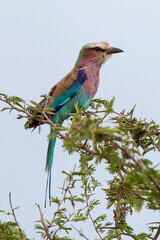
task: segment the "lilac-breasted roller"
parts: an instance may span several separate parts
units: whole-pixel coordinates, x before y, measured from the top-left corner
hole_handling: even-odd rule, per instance
[[[81,50],[75,65],[73,69],[50,90],[49,95],[54,100],[47,102],[47,107],[54,108],[55,115],[50,116],[54,124],[62,124],[65,119],[69,117],[71,113],[75,112],[75,103],[78,103],[79,108],[88,106],[91,101],[95,95],[97,91],[99,83],[99,72],[102,65],[106,60],[110,58],[112,54],[123,52],[123,50],[116,48],[112,47],[106,42],[101,42],[97,43],[90,43],[85,45]],[[50,192],[51,182],[51,170],[53,161],[53,157],[56,139],[56,133],[55,137],[49,141],[46,163],[47,179],[46,191],[47,193],[48,184],[49,182],[49,201],[51,198]],[[39,121],[33,120],[33,122],[27,125],[27,128],[34,128],[39,125]],[[46,104],[46,98],[39,103],[43,108]],[[50,131],[55,133],[51,126]]]

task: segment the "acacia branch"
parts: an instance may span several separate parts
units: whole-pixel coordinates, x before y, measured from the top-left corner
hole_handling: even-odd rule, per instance
[[[0,101],[2,101],[9,105],[9,109],[23,113],[19,116],[25,115],[29,121],[35,120],[39,122],[39,126],[45,123],[53,127],[60,138],[73,144],[74,151],[83,151],[88,159],[88,156],[95,157],[100,157],[97,161],[102,159],[102,157],[108,161],[103,161],[109,164],[116,167],[114,171],[119,175],[118,177],[122,184],[118,185],[118,190],[113,189],[113,195],[108,198],[117,204],[114,213],[115,227],[106,227],[115,230],[120,230],[116,234],[119,240],[123,234],[134,238],[136,235],[126,233],[119,225],[120,219],[119,221],[120,211],[125,212],[127,208],[123,207],[123,199],[129,204],[131,211],[133,206],[129,203],[123,194],[126,191],[133,196],[133,195],[144,201],[151,203],[150,198],[156,206],[160,206],[155,197],[148,198],[150,197],[150,192],[156,191],[156,195],[160,189],[160,181],[156,174],[159,173],[150,168],[152,172],[146,176],[150,182],[149,186],[141,185],[144,184],[143,179],[140,183],[140,186],[136,186],[132,189],[123,186],[124,178],[127,182],[127,171],[129,170],[131,174],[135,169],[143,177],[147,172],[145,172],[145,166],[140,163],[144,161],[140,159],[139,150],[141,146],[146,153],[150,148],[160,150],[158,137],[160,134],[159,127],[153,126],[153,122],[147,124],[143,121],[134,121],[132,114],[124,115],[113,110],[108,111],[99,111],[95,108],[97,110],[90,112],[80,113],[80,120],[87,116],[91,116],[90,119],[93,120],[93,125],[100,129],[101,129],[100,125],[108,115],[113,113],[115,117],[114,120],[120,131],[121,132],[115,131],[113,135],[107,135],[110,137],[104,137],[102,127],[102,137],[100,134],[95,141],[92,135],[95,127],[89,127],[89,130],[92,137],[81,139],[78,134],[83,130],[84,125],[76,125],[75,127],[71,126],[71,131],[75,129],[75,135],[77,132],[78,138],[74,143],[72,137],[72,132],[68,131],[66,134],[62,134],[60,130],[56,130],[56,123],[53,123],[51,118],[54,113],[52,113],[52,109],[48,110],[47,107],[50,96],[46,97],[46,102],[43,110],[40,105],[33,107],[28,105],[27,109],[23,100],[18,101],[4,95],[4,99],[0,97]],[[40,206],[36,204],[40,212],[41,220],[40,220],[45,232],[43,237],[53,240],[57,238],[57,232],[63,229],[65,230],[65,224],[70,221],[72,221],[71,216],[76,215],[74,206],[75,202],[71,200],[70,202],[73,207],[74,213],[65,216],[65,220],[59,226],[56,220],[59,220],[57,214],[63,210],[62,207],[66,199],[69,199],[67,193],[72,196],[71,188],[72,178],[72,174],[69,175],[69,181],[63,185],[62,198],[56,202],[58,204],[50,223],[46,222],[43,216]],[[83,196],[85,198],[85,208],[80,209],[82,210],[86,208],[87,219],[91,220],[92,224],[100,239],[103,239],[100,229],[105,229],[105,227],[100,228],[98,227],[98,223],[93,219],[91,211],[87,184],[90,183],[89,179],[86,174],[82,181],[85,194]],[[23,240],[23,233],[18,224],[11,202],[11,194],[10,197],[10,204],[14,218],[22,238]],[[159,238],[160,232],[160,224],[154,237],[149,239],[155,240]],[[127,142],[130,144],[131,140],[133,143],[133,150],[130,146],[126,148],[123,144]],[[83,233],[71,225],[83,238],[88,239]],[[106,151],[105,145],[113,150],[109,156],[110,150]],[[103,117],[99,117],[98,113],[103,113]],[[57,228],[50,232],[50,227]],[[112,153],[117,156],[110,157]],[[112,186],[117,185],[114,181]],[[86,166],[89,164],[86,159]],[[114,164],[114,158],[115,160],[115,166]]]
[[[50,234],[49,235],[48,227],[46,226],[42,211],[41,210],[40,205],[38,204],[34,204],[38,207],[40,214],[41,220],[40,221],[42,224],[47,237],[48,237],[49,240],[55,240],[55,238],[52,238]]]
[[[158,239],[158,238],[160,234],[160,224],[155,235],[153,239],[154,240]]]
[[[128,153],[126,149],[122,147],[117,143],[115,143],[116,146],[126,154],[129,158],[133,160],[133,161],[140,170],[142,171],[143,169],[141,165],[139,160],[136,160],[133,156]],[[160,190],[160,186],[159,182],[157,182],[154,178],[149,176],[150,179],[157,189],[159,192]]]
[[[71,224],[71,225],[79,234],[81,236],[87,240],[89,240],[83,233],[83,232],[79,230]]]
[[[158,239],[158,238],[160,234],[160,222],[151,222],[153,223],[149,223],[146,225],[151,224],[159,224],[159,226],[154,237],[151,239],[154,240]]]
[[[48,227],[51,227],[55,220],[57,214],[60,210],[61,205],[62,205],[66,198],[66,195],[69,189],[71,182],[71,176],[70,179],[65,189],[64,190],[63,188],[64,192],[63,196],[61,200],[58,204],[57,210],[56,210],[52,219]]]
[[[89,210],[89,205],[87,193],[87,180],[85,176],[84,183],[85,186],[84,193],[86,204],[87,209]],[[103,240],[103,239],[100,234],[99,231],[98,231],[94,221],[90,212],[91,211],[88,211],[88,215],[94,227],[94,228],[101,240]]]
[[[15,210],[19,208],[20,207],[13,208],[12,206],[11,195],[11,191],[9,194],[9,200],[10,206],[12,213],[13,216],[18,228],[18,230],[21,236],[21,240],[25,240],[22,229],[21,229],[16,217],[15,212]]]

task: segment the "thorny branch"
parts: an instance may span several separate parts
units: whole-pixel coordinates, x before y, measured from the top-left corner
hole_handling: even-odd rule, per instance
[[[85,198],[87,209],[89,209],[89,203],[87,193],[87,180],[85,176],[84,181],[85,188],[84,191]],[[101,235],[97,229],[96,225],[95,224],[94,220],[90,212],[90,210],[88,214],[91,221],[94,227],[94,228],[101,240],[103,239]]]
[[[70,214],[68,218],[63,223],[60,227],[53,232],[49,233],[49,228],[53,227],[57,214],[61,210],[61,206],[65,201],[67,193],[70,191],[70,187],[72,179],[72,176],[70,176],[69,181],[67,185],[63,190],[64,192],[61,201],[58,202],[58,205],[56,210],[50,223],[48,225],[45,221],[40,206],[36,204],[38,208],[40,213],[41,219],[40,221],[44,229],[46,235],[49,240],[53,240],[56,239],[56,235],[58,231],[60,231],[67,222],[71,221],[71,217],[75,214]],[[13,104],[10,98],[4,97],[5,98],[0,97],[0,101],[4,102],[8,104],[12,110],[14,109],[26,115],[30,119],[37,120],[41,124],[46,123],[53,127],[57,125],[52,122],[48,112],[46,110],[49,96],[48,96],[43,110],[41,110],[36,107],[34,109],[44,117],[43,119],[37,117],[30,112],[26,107],[24,102],[24,106]],[[83,144],[79,139],[78,143],[76,142],[73,143],[74,147],[85,151],[87,155],[99,156],[100,152],[102,149],[100,144],[94,148],[94,150],[90,149],[87,143],[87,139]],[[122,152],[124,152],[127,157],[134,162],[135,166],[141,171],[143,170],[141,163],[141,159],[136,159],[134,155],[130,154],[123,146],[124,145],[119,145],[116,141],[112,141],[115,147]],[[104,229],[117,229],[116,226],[118,222],[121,209],[121,202],[122,196],[120,190],[119,194],[119,198],[117,200],[117,204],[115,212],[114,210],[115,218],[115,227],[101,227]],[[125,123],[134,129],[136,129],[137,125],[129,121],[126,116],[113,110],[112,111],[114,114],[121,117],[120,124]],[[154,147],[160,152],[160,146],[157,144],[152,136],[148,134],[150,131],[146,123],[145,127],[140,131],[147,134]],[[105,115],[101,119],[97,125],[99,126],[104,120],[108,115],[105,110],[103,111],[95,110],[95,111],[83,113],[87,116],[94,115],[95,117],[97,113],[102,113]],[[18,230],[23,240],[24,240],[23,233],[17,221],[14,211],[15,209],[12,208],[11,197],[11,192],[9,195],[10,205],[12,212],[12,214],[18,227]],[[131,189],[125,188],[122,184],[121,188],[134,195],[138,198],[142,200],[148,200],[142,196],[138,193],[129,190]],[[95,230],[101,239],[103,239],[100,234],[101,233],[97,230],[101,228],[97,228],[93,218],[89,211],[89,217],[93,225]],[[127,173],[122,164],[118,173],[120,178],[122,182],[124,181],[123,174]],[[160,186],[159,181],[156,181],[153,177],[149,176],[150,179],[157,189],[160,192]],[[153,238],[147,237],[154,240],[158,239],[160,232],[160,224]],[[61,133],[61,131],[55,130],[61,139],[66,140],[68,136]],[[121,239],[121,235],[127,235],[131,237],[136,236],[122,231],[117,236],[119,240]],[[79,235],[87,240],[89,239],[81,232],[77,229],[72,225],[71,225],[79,234]],[[88,200],[87,193],[85,193],[87,208],[89,208],[89,204]],[[157,130],[157,136],[160,136],[159,129]],[[107,156],[104,155],[108,162]],[[159,204],[156,202],[157,206]]]
[[[129,158],[133,160],[133,161],[142,172],[142,167],[139,160],[137,160],[130,154],[125,150],[127,149],[125,149],[118,144],[119,143],[114,143],[118,148],[124,152],[125,152],[125,153]],[[157,184],[157,182],[154,178],[150,177],[150,179],[159,191],[160,191],[160,186],[158,182]],[[123,169],[122,170],[123,172]]]
[[[155,235],[153,239],[153,240],[157,240],[160,234],[160,223],[159,226]]]
[[[63,188],[64,192],[63,196],[61,200],[58,204],[57,208],[51,221],[48,227],[51,227],[55,220],[57,214],[60,210],[61,205],[63,204],[66,198],[67,193],[69,190],[69,188],[71,184],[72,177],[70,175],[70,177],[69,181],[67,185],[64,189]]]
[[[40,113],[44,116],[44,119],[37,118],[34,116],[26,109],[25,105],[24,103],[24,107],[20,105],[17,105],[21,108],[21,112],[25,113],[28,117],[38,121],[43,124],[44,123],[48,124],[53,127],[56,127],[56,124],[53,123],[50,118],[45,111],[47,106],[49,96],[47,96],[46,101],[46,103],[44,108],[42,111],[38,109],[35,106],[36,111]],[[98,156],[100,152],[99,152],[97,148],[95,152],[94,150],[88,148],[86,144],[79,143],[75,143],[73,144],[76,148],[80,149],[83,149],[86,153],[91,154],[95,156]],[[133,160],[133,161],[142,171],[142,168],[139,160],[137,160],[130,154],[126,151],[126,149],[121,146],[117,143],[113,143],[118,146],[117,147],[125,153],[129,158]],[[117,111],[112,110],[113,113],[121,117],[122,117],[123,120],[122,121],[134,128],[136,128],[136,126],[128,121],[125,116],[120,113],[116,112]],[[7,97],[5,98],[0,97],[0,101],[2,101],[8,104],[11,108],[11,110],[13,109],[17,110],[17,106],[16,108]],[[99,123],[100,125],[102,122],[108,114],[107,115],[105,110],[99,111],[98,110],[93,112],[87,113],[85,114],[91,114],[104,113],[104,115]],[[160,186],[159,184],[154,178],[150,177],[151,180],[158,190],[159,192],[160,190]],[[155,146],[158,151],[160,151],[160,147],[155,143],[154,139],[150,136],[149,136],[153,145]],[[61,139],[65,140],[66,138],[67,137],[60,132],[61,131],[55,130],[60,137]],[[146,128],[142,131],[148,133],[150,129]],[[124,170],[122,167],[122,171],[124,172]],[[158,128],[157,131],[159,135],[160,133],[158,132]]]
[[[21,240],[25,240],[22,229],[21,229],[16,217],[15,212],[15,210],[19,208],[20,207],[13,208],[12,206],[11,195],[11,191],[9,194],[9,200],[10,206],[12,213],[13,216],[18,228],[18,230],[21,236]]]
[[[61,201],[58,202],[57,204],[58,204],[57,208],[54,213],[53,217],[49,224],[46,225],[45,222],[42,211],[39,205],[37,204],[36,204],[39,210],[41,218],[40,223],[41,221],[42,225],[44,228],[46,235],[47,236],[49,240],[53,240],[56,239],[56,234],[61,230],[62,230],[64,225],[68,222],[70,222],[71,219],[74,214],[75,213],[69,214],[69,215],[66,220],[67,221],[65,221],[59,226],[58,227],[54,232],[53,230],[50,234],[49,232],[49,228],[53,227],[53,225],[56,219],[57,214],[61,211],[61,207],[62,205],[65,201],[67,197],[68,196],[66,196],[69,190],[71,183],[72,179],[72,175],[70,175],[69,178],[69,180],[66,186],[67,187],[65,187],[61,190],[65,192],[64,193],[62,197]],[[65,179],[64,182],[66,181]]]
[[[151,222],[153,223],[149,223],[146,225],[153,224],[159,224],[159,225],[154,237],[150,239],[155,240],[157,240],[160,234],[160,222]]]
[[[43,214],[39,205],[40,204],[36,204],[39,210],[41,219],[40,221],[43,226],[45,232],[48,239],[51,240],[55,240],[54,236],[53,239],[49,233],[47,225],[46,226],[45,221],[43,215]]]
[[[89,240],[83,233],[83,232],[79,230],[74,226],[71,224],[71,225],[79,234],[81,236],[87,240]]]

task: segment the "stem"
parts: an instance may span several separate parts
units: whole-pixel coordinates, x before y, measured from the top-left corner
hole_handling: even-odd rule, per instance
[[[87,240],[89,240],[83,233],[71,224],[71,225],[79,234],[81,236]]]
[[[13,209],[12,205],[11,196],[11,191],[9,194],[9,200],[10,206],[12,213],[13,216],[18,228],[18,230],[20,234],[22,239],[20,240],[25,240],[23,233],[23,231],[21,229],[16,217],[15,213],[15,209],[18,209],[20,207],[17,207]]]
[[[34,204],[38,207],[40,214],[41,220],[40,221],[42,224],[44,228],[44,230],[46,234],[46,236],[47,236],[49,240],[55,240],[54,236],[52,239],[49,233],[48,228],[45,223],[43,216],[43,213],[42,212],[39,204]]]
[[[85,196],[87,209],[89,209],[89,206],[87,192],[87,181],[85,177],[84,184],[85,185],[84,194]],[[89,211],[88,214],[88,215],[94,227],[94,228],[101,240],[103,240],[103,239],[100,234],[96,227],[96,226],[91,214],[90,213]]]
[[[158,238],[158,237],[160,234],[160,223],[159,226],[155,235],[153,238],[153,240],[159,239]]]

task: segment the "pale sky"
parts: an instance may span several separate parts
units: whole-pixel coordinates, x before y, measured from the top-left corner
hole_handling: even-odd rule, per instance
[[[9,95],[16,95],[25,99],[39,101],[41,94],[48,93],[51,87],[71,70],[74,65],[80,49],[85,44],[89,42],[108,41],[112,46],[123,49],[125,53],[115,55],[102,67],[100,77],[100,85],[96,97],[110,100],[112,96],[116,96],[115,110],[120,111],[124,109],[130,110],[136,103],[136,116],[160,122],[160,112],[159,108],[160,94],[160,16],[160,1],[136,0],[132,1],[124,0],[83,0],[79,1],[71,0],[64,1],[52,0],[45,1],[39,0],[0,0],[0,91]],[[32,133],[23,129],[25,120],[16,120],[16,115],[13,111],[10,115],[4,111],[0,116],[0,144],[1,148],[0,189],[0,208],[9,211],[8,193],[12,191],[13,206],[21,206],[17,212],[17,216],[22,228],[26,230],[28,237],[35,237],[39,239],[33,229],[34,221],[39,219],[39,213],[35,205],[36,202],[43,206],[46,180],[45,163],[47,148],[47,136],[49,132],[49,126],[43,126],[41,133],[36,130]],[[62,185],[63,177],[61,173],[63,169],[67,171],[72,170],[78,155],[70,156],[61,148],[62,142],[57,140],[55,151],[52,175],[52,196],[58,195],[60,191],[58,187]],[[147,230],[146,222],[159,221],[158,214],[152,214],[144,211],[136,214],[133,218],[129,218],[130,223],[134,225],[136,233]],[[159,154],[150,154],[151,160],[159,163]],[[74,230],[72,236],[76,239],[81,239]],[[51,209],[47,208],[45,217],[49,216]],[[87,235],[91,240],[97,236]],[[5,105],[0,102],[0,108]]]

